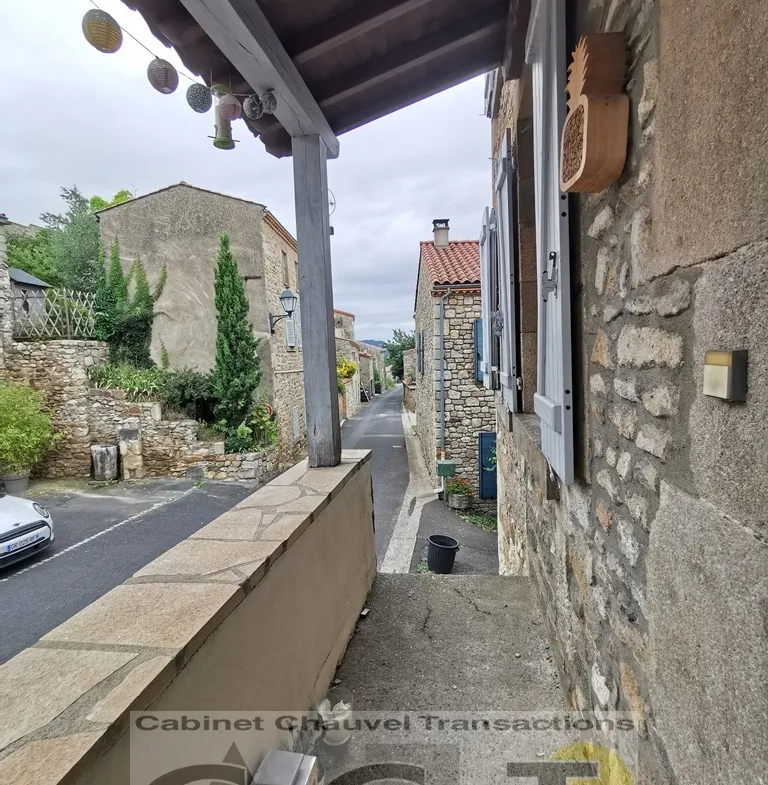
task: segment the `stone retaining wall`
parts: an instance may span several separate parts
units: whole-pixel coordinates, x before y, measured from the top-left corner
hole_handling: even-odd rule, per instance
[[[27,383],[44,390],[53,413],[54,425],[64,436],[37,470],[35,475],[46,478],[89,478],[91,474],[90,446],[98,444],[118,445],[120,430],[138,431],[129,452],[127,479],[154,476],[196,477],[211,479],[267,480],[277,471],[277,448],[270,447],[259,453],[224,455],[224,443],[200,441],[198,437],[198,422],[187,419],[164,419],[162,405],[157,402],[138,402],[127,400],[124,391],[97,389],[90,386],[88,375],[90,368],[108,362],[108,348],[102,341],[53,341],[27,342],[8,341],[5,345],[5,378],[14,383]]]

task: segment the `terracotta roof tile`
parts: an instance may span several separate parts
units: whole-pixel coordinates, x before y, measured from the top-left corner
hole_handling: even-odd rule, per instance
[[[476,283],[480,281],[480,270],[479,243],[475,240],[459,240],[450,242],[448,247],[436,247],[432,241],[424,241],[420,242],[421,250],[421,259],[427,266],[433,284],[443,284]]]

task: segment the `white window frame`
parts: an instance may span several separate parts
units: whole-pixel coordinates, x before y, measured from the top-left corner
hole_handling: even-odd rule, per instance
[[[538,362],[537,391],[534,397],[534,410],[541,420],[541,450],[562,482],[569,484],[574,481],[573,401],[569,227],[569,207],[567,195],[560,192],[559,177],[560,136],[566,113],[565,88],[567,72],[565,26],[565,0],[537,0],[532,11],[526,43],[526,61],[530,64],[533,101],[533,125],[538,290]]]

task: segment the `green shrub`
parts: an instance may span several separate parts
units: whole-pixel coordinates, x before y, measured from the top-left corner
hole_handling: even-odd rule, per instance
[[[263,401],[255,406],[251,414],[249,423],[255,444],[258,446],[276,444],[278,436],[278,424],[275,416]]]
[[[225,440],[225,449],[227,453],[242,453],[252,451],[254,444],[254,437],[252,431],[245,423],[241,423],[239,426],[228,434]]]
[[[50,413],[46,410],[44,393],[28,386],[19,386],[0,384],[0,474],[25,474],[42,461],[48,451],[61,437],[54,429]]]
[[[211,375],[199,372],[189,368],[183,368],[166,372],[163,391],[164,400],[171,406],[184,412],[192,419],[201,420],[211,424],[214,420],[214,408],[217,402],[213,389]]]
[[[166,372],[157,367],[140,369],[127,364],[111,364],[93,368],[90,373],[90,381],[95,387],[105,389],[120,389],[126,392],[129,399],[134,400],[153,400],[164,399],[164,391],[166,380]]]

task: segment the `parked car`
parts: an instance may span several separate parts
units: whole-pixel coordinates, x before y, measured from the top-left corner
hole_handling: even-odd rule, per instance
[[[54,529],[52,519],[48,510],[37,502],[14,496],[0,494],[0,568],[25,558],[31,557],[50,547],[54,541]]]

